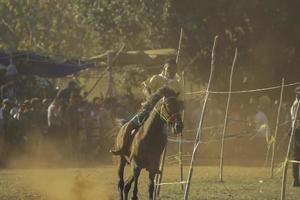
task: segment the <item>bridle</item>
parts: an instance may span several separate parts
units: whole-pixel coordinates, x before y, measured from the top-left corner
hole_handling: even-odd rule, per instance
[[[160,115],[161,119],[163,119],[166,123],[171,124],[169,123],[173,123],[175,122],[174,120],[174,116],[179,115],[180,115],[180,112],[176,112],[172,114],[169,113],[167,109],[165,104],[165,100],[163,99],[163,101],[162,105],[161,105],[159,110],[155,107],[154,106],[154,111]],[[165,114],[166,112],[168,116],[166,116],[162,113],[164,113],[164,108],[165,110]],[[177,98],[175,97],[167,97],[170,98]],[[166,97],[162,97],[164,98]]]

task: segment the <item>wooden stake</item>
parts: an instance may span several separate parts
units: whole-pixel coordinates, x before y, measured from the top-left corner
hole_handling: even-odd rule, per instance
[[[223,182],[223,169],[224,161],[224,150],[225,136],[227,128],[227,126],[228,112],[230,103],[232,87],[232,81],[233,73],[236,61],[237,55],[237,47],[235,50],[235,53],[233,61],[231,68],[230,78],[229,87],[229,91],[227,101],[225,116],[224,121],[223,131],[222,136],[222,140],[220,156],[220,174],[219,172],[220,181]]]
[[[182,133],[179,133],[177,137],[178,141],[178,145],[179,153],[178,152],[179,160],[179,172],[180,182],[184,181],[183,180],[183,174],[182,157]],[[178,46],[176,59],[176,63],[178,64],[181,51],[182,41],[183,34],[183,30],[181,27],[180,34],[179,42]],[[184,97],[184,91],[185,93],[184,86],[184,70],[182,73],[182,87],[183,99]],[[182,119],[184,124],[184,110],[183,112],[183,117]],[[181,190],[183,190],[183,184],[181,184]],[[184,102],[184,99],[183,100]]]
[[[154,200],[159,196],[160,192],[160,188],[162,180],[164,168],[165,163],[165,159],[167,150],[167,146],[166,146],[162,154],[159,170],[160,170],[161,174],[157,174],[155,178],[156,179],[155,183],[156,183],[154,190],[154,194],[153,198],[155,198],[152,200]]]
[[[286,156],[284,166],[282,182],[281,193],[281,200],[285,200],[286,186],[286,179],[288,167],[290,153],[294,135],[295,131],[295,126],[297,119],[298,111],[300,103],[299,101],[298,101],[295,114],[296,115],[294,121],[292,123],[292,130],[289,142]]]
[[[272,149],[271,166],[271,178],[273,178],[274,174],[274,164],[275,150],[277,138],[278,131],[278,127],[280,119],[281,110],[282,104],[283,95],[284,87],[284,78],[282,78],[282,82],[280,96],[280,100],[279,102],[277,115],[275,131],[274,135],[274,139],[272,143]]]
[[[184,181],[183,180],[183,168],[182,151],[182,134],[181,132],[178,136],[178,140],[179,156],[179,166],[180,182]],[[182,73],[182,81],[183,85],[182,83],[183,91],[182,89],[183,95],[183,102],[185,102],[184,94],[185,92],[185,81],[184,70]],[[182,113],[182,119],[184,125],[185,114],[184,109]],[[179,184],[181,185],[181,189],[182,191],[184,190],[184,186],[183,184]]]
[[[184,181],[183,180],[183,172],[182,155],[182,133],[179,133],[178,136],[179,155],[179,168],[180,182]],[[183,30],[181,27],[178,49],[176,60],[177,65],[178,63],[181,50],[182,40],[183,34]],[[183,90],[182,88],[183,96],[183,102],[185,102],[184,96],[185,90],[185,83],[184,70],[182,73],[182,84]],[[184,109],[182,115],[182,117],[183,115],[182,120],[184,124]],[[184,188],[183,184],[179,184],[181,185],[181,190],[185,189]]]
[[[106,97],[112,97],[113,95],[113,78],[112,71],[111,60],[111,56],[109,52],[107,55],[108,74],[108,81],[107,86]]]
[[[153,195],[154,200],[159,196],[161,183],[162,181],[164,167],[166,154],[167,148],[167,144],[162,154],[160,165],[160,169],[161,174],[157,175],[156,174],[155,181],[156,185],[154,191],[154,197]],[[177,53],[176,60],[176,64],[178,63],[181,47],[183,31],[183,30],[181,27],[179,42]]]
[[[186,200],[188,199],[189,191],[191,183],[191,180],[193,172],[193,167],[196,154],[198,146],[200,143],[201,135],[202,131],[202,127],[204,116],[205,111],[208,98],[211,85],[211,81],[213,76],[215,59],[215,49],[218,36],[215,36],[214,40],[213,49],[212,47],[211,69],[208,84],[206,92],[202,110],[199,123],[197,132],[196,137],[194,143],[194,147],[190,165],[188,177],[185,189],[184,198],[184,200]]]
[[[176,62],[177,65],[178,63],[180,54],[182,41],[183,31],[182,27],[180,33],[179,43],[177,51]]]

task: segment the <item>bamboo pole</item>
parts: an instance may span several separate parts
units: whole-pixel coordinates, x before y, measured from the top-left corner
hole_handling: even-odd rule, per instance
[[[227,129],[228,113],[231,97],[232,85],[232,81],[234,69],[236,61],[237,55],[237,49],[236,47],[233,62],[231,68],[230,78],[229,85],[229,91],[227,101],[226,110],[225,114],[223,130],[222,137],[221,149],[220,156],[220,173],[219,171],[220,182],[223,182],[223,174],[224,156],[224,152],[225,136]]]
[[[292,123],[292,129],[290,138],[289,142],[286,156],[284,164],[283,176],[282,180],[281,195],[281,200],[285,200],[286,186],[286,179],[288,167],[289,158],[291,149],[291,147],[294,137],[295,130],[295,126],[297,119],[298,111],[300,103],[299,101],[298,101],[295,114],[297,116],[294,116],[295,118]]]
[[[178,64],[180,54],[181,50],[182,40],[183,33],[183,29],[181,28],[180,32],[179,45],[178,46],[176,60],[176,64]]]
[[[215,59],[215,49],[218,36],[215,36],[211,56],[211,69],[206,92],[202,110],[200,118],[197,132],[196,137],[194,143],[194,147],[192,156],[190,164],[189,172],[184,195],[184,200],[186,200],[188,199],[189,191],[191,183],[191,180],[193,172],[193,167],[196,154],[198,146],[200,142],[201,136],[202,130],[201,132],[203,121],[204,115],[208,98],[211,85],[211,81],[213,76]]]
[[[285,82],[284,78],[282,78],[282,82],[280,96],[280,100],[279,102],[277,115],[275,131],[274,136],[274,140],[272,142],[272,149],[271,166],[271,178],[273,178],[274,174],[274,164],[275,150],[277,138],[278,130],[278,126],[280,118],[282,103],[284,87],[284,82]]]
[[[179,133],[177,137],[178,141],[179,157],[179,170],[180,182],[184,181],[183,180],[183,174],[182,157],[182,133]],[[183,34],[183,30],[181,27],[180,34],[180,35],[178,47],[176,59],[176,63],[178,64],[181,51],[182,41]],[[185,82],[184,81],[184,70],[182,73],[182,83],[183,91],[182,89],[183,95],[183,99],[184,97],[184,91],[185,93],[184,86]],[[184,123],[184,110],[183,112],[183,117],[182,119]],[[182,183],[181,186],[181,190],[183,190],[184,189]]]
[[[167,144],[162,154],[160,165],[160,169],[161,174],[157,175],[156,175],[155,179],[156,185],[154,191],[154,200],[159,196],[161,183],[162,180],[164,167],[166,154],[167,148]],[[181,27],[179,42],[178,51],[177,49],[176,64],[177,64],[179,60],[179,57],[181,49],[182,37],[183,33],[183,29]]]
[[[108,75],[108,83],[107,83],[108,85],[107,86],[106,97],[112,97],[113,93],[113,76],[112,72],[111,59],[111,55],[109,52],[107,55],[107,59],[108,71],[107,69]]]
[[[178,154],[179,158],[179,170],[180,178],[180,182],[183,182],[183,168],[182,151],[182,134],[181,132],[178,136],[178,140],[179,156]],[[182,81],[183,81],[182,83],[183,91],[182,91],[184,94],[185,90],[185,81],[184,70],[182,73]],[[185,114],[184,109],[182,113],[182,119],[184,125]],[[181,185],[181,189],[182,191],[184,190],[184,186],[183,184],[179,184]],[[183,94],[183,102],[185,102],[185,98]]]
[[[161,173],[156,175],[155,179],[156,179],[155,183],[156,183],[154,190],[153,200],[157,199],[158,196],[159,198],[161,184],[163,176],[164,167],[165,163],[165,159],[167,150],[167,146],[166,146],[162,154],[161,159],[160,165],[159,169]]]

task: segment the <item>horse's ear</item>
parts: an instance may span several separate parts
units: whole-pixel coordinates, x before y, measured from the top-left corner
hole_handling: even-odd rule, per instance
[[[162,101],[164,104],[165,102],[165,96],[163,96]]]

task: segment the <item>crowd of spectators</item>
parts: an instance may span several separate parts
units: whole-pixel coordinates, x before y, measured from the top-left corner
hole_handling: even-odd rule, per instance
[[[0,161],[3,166],[8,160],[17,156],[26,156],[32,158],[38,158],[43,157],[54,149],[57,155],[62,155],[64,160],[101,159],[101,152],[107,152],[112,145],[115,131],[114,124],[116,118],[125,118],[129,119],[134,113],[138,104],[130,93],[125,95],[120,98],[113,98],[94,97],[91,102],[87,100],[87,93],[83,93],[75,82],[70,82],[67,87],[57,92],[53,97],[45,98],[38,96],[28,96],[22,100],[15,98],[3,98],[0,104]]]

